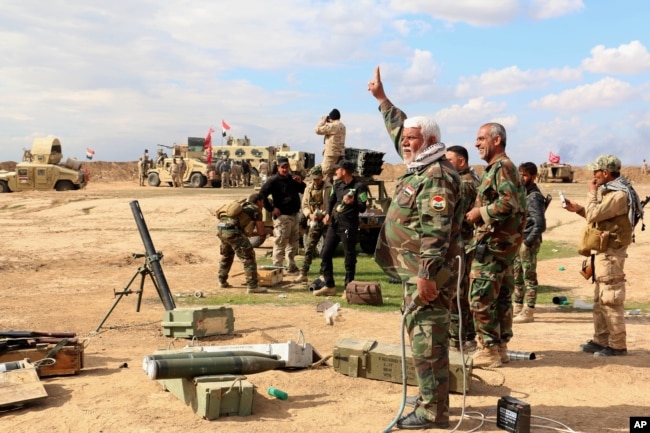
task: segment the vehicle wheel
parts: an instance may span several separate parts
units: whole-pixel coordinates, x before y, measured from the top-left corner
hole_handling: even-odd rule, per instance
[[[10,191],[7,182],[3,181],[0,181],[0,193],[9,193]]]
[[[68,191],[73,190],[75,189],[73,183],[69,181],[65,180],[64,181],[60,181],[56,183],[55,190],[58,191]]]
[[[379,235],[380,231],[379,227],[366,230],[361,230],[359,233],[359,244],[363,252],[370,255],[374,254],[376,248],[377,242]]]
[[[190,185],[195,188],[199,188],[205,186],[207,182],[207,178],[200,173],[193,173],[190,178]]]
[[[160,184],[160,179],[158,173],[154,172],[150,173],[147,178],[147,182],[149,186],[158,187]]]

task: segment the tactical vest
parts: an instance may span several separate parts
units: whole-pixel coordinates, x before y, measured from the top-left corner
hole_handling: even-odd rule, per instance
[[[609,232],[609,239],[606,247],[616,249],[632,244],[632,236],[633,230],[627,214],[623,215],[619,215],[613,218],[595,223],[595,227],[599,230]]]
[[[216,216],[225,223],[229,223],[237,226],[244,231],[247,236],[251,236],[253,234],[255,227],[255,215],[258,210],[257,206],[243,199],[241,200],[222,205],[216,212]]]
[[[310,191],[310,210],[313,212],[317,210],[325,211],[325,201],[323,196],[324,188],[324,182],[320,188],[313,187]]]

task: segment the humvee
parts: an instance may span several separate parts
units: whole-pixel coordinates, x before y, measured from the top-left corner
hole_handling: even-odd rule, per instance
[[[88,180],[87,171],[82,170],[82,162],[72,158],[68,158],[66,163],[60,164],[63,157],[61,144],[58,138],[50,136],[34,138],[31,151],[25,151],[21,162],[16,165],[15,171],[0,170],[0,192],[12,192],[28,190],[55,190],[59,191],[76,190],[84,188]]]
[[[175,145],[171,146],[157,145],[160,147],[165,147],[172,150],[172,157],[165,157],[159,160],[157,158],[153,167],[148,170],[147,175],[147,181],[148,185],[156,187],[163,183],[173,186],[172,178],[169,170],[171,166],[173,159],[183,157],[187,167],[183,180],[184,183],[196,188],[204,187],[208,182],[210,171],[210,167],[205,161],[203,157],[203,144],[195,142],[190,138],[187,145]]]
[[[546,182],[558,180],[564,183],[572,183],[574,178],[574,171],[573,167],[569,164],[549,163],[543,163],[539,171],[539,182]]]

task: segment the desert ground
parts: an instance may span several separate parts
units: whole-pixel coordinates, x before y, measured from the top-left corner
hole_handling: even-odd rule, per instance
[[[92,178],[86,190],[62,192],[25,192],[0,195],[0,330],[72,331],[86,341],[83,369],[77,375],[42,378],[49,397],[23,406],[0,410],[0,430],[8,432],[213,432],[381,432],[393,420],[401,402],[401,385],[341,375],[330,366],[287,372],[279,369],[247,376],[257,389],[251,416],[203,420],[139,368],[143,357],[158,349],[185,346],[190,341],[165,337],[160,324],[165,310],[152,285],[146,285],[140,312],[135,312],[135,297],[124,297],[98,334],[93,332],[114,301],[114,290],[121,290],[141,263],[131,255],[144,249],[128,203],[138,199],[156,249],[164,252],[163,269],[172,293],[181,295],[201,291],[208,298],[227,290],[242,290],[243,277],[231,279],[239,289],[217,289],[218,241],[215,236],[215,220],[210,211],[236,196],[247,196],[251,190],[185,189],[138,187],[134,163],[95,163],[89,164]],[[467,395],[451,394],[451,427],[462,420],[458,431],[500,432],[494,423],[496,405],[501,396],[512,396],[530,404],[532,415],[557,421],[534,418],[532,423],[565,431],[586,432],[628,432],[631,416],[650,416],[650,337],[647,332],[650,321],[647,311],[626,318],[629,356],[608,359],[597,358],[578,351],[579,345],[590,339],[593,332],[591,311],[542,303],[537,309],[534,323],[517,325],[509,349],[536,353],[534,361],[513,361],[495,371],[478,370]],[[203,344],[243,344],[296,341],[299,330],[322,356],[330,354],[339,338],[369,339],[396,345],[400,340],[400,313],[351,308],[344,304],[333,326],[328,326],[313,305],[287,305],[284,301],[305,287],[285,285],[260,296],[270,299],[271,304],[234,305],[235,333]],[[583,202],[587,189],[584,172],[574,184],[542,183],[541,189],[556,197],[547,212],[548,226],[544,239],[575,243],[583,223],[581,218],[560,208],[557,191],[563,189],[569,198]],[[572,300],[591,302],[593,287],[577,273],[583,257],[544,260],[539,264],[539,281]],[[628,301],[649,302],[647,257],[650,250],[650,233],[636,228],[636,243],[631,246],[626,264]],[[650,193],[650,185],[636,170],[628,172],[642,198]],[[282,401],[265,394],[270,385],[288,392],[289,399]],[[394,180],[398,167],[381,174],[388,181]],[[190,297],[176,296],[177,307],[183,307]],[[271,242],[267,241],[257,254],[265,255]],[[533,432],[550,431],[544,427],[532,427]],[[242,267],[236,259],[233,273]],[[416,392],[416,387],[408,387],[409,396]],[[483,425],[477,418],[488,417]]]

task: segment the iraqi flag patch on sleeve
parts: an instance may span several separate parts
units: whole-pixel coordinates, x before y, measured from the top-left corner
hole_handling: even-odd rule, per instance
[[[438,195],[431,197],[430,203],[430,207],[432,211],[437,212],[441,212],[445,210],[447,205],[447,201],[446,200],[443,196]]]

